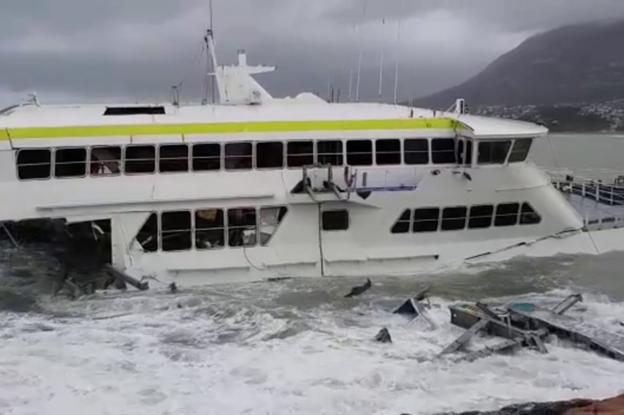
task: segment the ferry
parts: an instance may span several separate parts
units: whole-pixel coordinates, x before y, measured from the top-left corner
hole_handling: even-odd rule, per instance
[[[531,123],[469,115],[461,98],[448,112],[379,103],[330,103],[308,92],[284,100],[272,97],[253,76],[275,68],[248,65],[245,53],[240,52],[238,65],[215,66],[214,77],[218,98],[214,104],[182,105],[176,101],[164,104],[96,105],[41,105],[36,98],[0,111],[0,223],[39,219],[62,219],[67,225],[83,223],[110,234],[110,265],[118,272],[138,280],[152,279],[179,287],[297,277],[323,278],[390,275],[412,278],[469,264],[501,261],[518,256],[548,256],[563,253],[601,253],[624,248],[624,186],[580,181],[569,174],[556,178],[527,160],[533,141],[544,139],[548,129]]]

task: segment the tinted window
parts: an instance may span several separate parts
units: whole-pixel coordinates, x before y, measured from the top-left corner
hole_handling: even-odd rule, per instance
[[[480,142],[478,148],[478,164],[503,164],[505,161],[511,145],[511,141],[507,140],[508,141]]]
[[[514,143],[511,153],[509,157],[509,162],[520,162],[525,161],[529,153],[531,147],[532,139],[516,139]]]
[[[492,205],[477,205],[471,207],[470,211],[469,228],[474,229],[489,228],[492,224],[492,220],[494,208]]]
[[[456,163],[455,140],[453,139],[433,139],[431,144],[432,148],[432,159],[433,163],[438,164],[452,164]]]
[[[373,161],[372,150],[372,141],[368,140],[352,140],[347,142],[347,164],[356,166],[359,165],[372,165]]]
[[[144,114],[153,115],[165,115],[165,110],[163,106],[147,107],[135,106],[133,107],[107,107],[104,114],[106,116],[113,116],[136,115]]]
[[[289,142],[287,145],[287,163],[288,167],[298,167],[306,165],[310,165],[314,164],[313,143],[312,141],[302,141],[300,142]]]
[[[327,164],[335,166],[341,166],[343,163],[343,143],[340,141],[319,141],[316,143],[317,147],[317,153],[318,163],[323,164]]]
[[[195,211],[195,245],[198,250],[219,248],[225,245],[224,213],[222,209],[203,209]]]
[[[188,161],[189,152],[187,144],[177,144],[175,145],[163,145],[159,147],[159,168],[160,172],[184,172],[188,171],[189,159]]]
[[[322,214],[322,226],[323,230],[328,231],[334,231],[347,230],[349,227],[349,214],[347,210],[337,210],[335,211],[324,211]]]
[[[117,146],[107,146],[105,147],[95,147],[91,149],[91,154],[90,173],[92,176],[113,175],[118,175],[121,171],[121,147]]]
[[[260,209],[259,231],[260,235],[260,244],[263,246],[269,245],[268,244],[286,215],[288,210],[286,207],[269,207]]]
[[[256,234],[257,230],[256,221],[256,210],[253,208],[243,208],[239,209],[228,209],[228,234],[229,246],[233,247],[248,246],[252,246],[256,244]]]
[[[125,172],[130,174],[135,173],[153,173],[155,170],[155,150],[154,146],[128,146],[125,150]]]
[[[258,168],[283,168],[283,142],[267,142],[265,143],[256,143],[256,162]]]
[[[17,166],[19,179],[41,179],[50,177],[51,167],[51,153],[49,149],[35,149],[31,150],[19,150],[17,154]]]
[[[220,144],[197,144],[193,146],[193,171],[202,171],[219,170],[221,167],[221,148]]]
[[[509,203],[507,204],[502,204],[498,205],[496,211],[495,226],[501,227],[508,226],[513,226],[518,223],[518,219],[519,203]]]
[[[466,221],[467,207],[450,207],[443,210],[442,218],[442,222],[441,229],[445,231],[458,230],[464,229],[466,225]]]
[[[537,224],[541,223],[541,217],[534,209],[529,203],[523,203],[522,206],[520,220],[520,224],[524,225]]]
[[[85,176],[86,172],[86,149],[82,148],[74,148],[70,149],[57,149],[55,153],[55,177],[78,177]]]
[[[409,165],[424,164],[429,164],[429,144],[427,139],[408,139],[404,141],[404,162]]]
[[[390,232],[394,234],[403,233],[408,233],[410,229],[411,219],[411,209],[406,209],[401,215],[397,221],[393,226]]]
[[[191,213],[187,211],[175,211],[171,212],[163,212],[161,216],[161,246],[163,251],[171,251],[186,250],[190,249],[192,245],[191,236]]]
[[[400,140],[396,139],[381,139],[376,141],[376,164],[380,165],[384,165],[401,164],[401,147]]]
[[[421,209],[416,209],[414,213],[413,232],[433,232],[437,231],[438,227],[439,220],[440,210],[439,208],[425,208]]]
[[[157,217],[156,213],[151,213],[144,224],[137,234],[136,239],[139,244],[145,252],[154,252],[158,250],[158,228]]]
[[[225,145],[225,168],[231,170],[252,169],[252,143],[230,143]]]

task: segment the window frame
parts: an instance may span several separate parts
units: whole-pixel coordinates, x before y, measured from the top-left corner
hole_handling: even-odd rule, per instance
[[[259,245],[258,224],[258,208],[255,206],[245,206],[243,207],[238,207],[224,208],[225,212],[226,234],[226,238],[225,242],[226,246],[230,249],[244,249],[256,247]],[[255,222],[254,226],[255,234],[254,243],[252,244],[231,245],[230,238],[230,217],[229,212],[236,210],[243,210],[254,211],[255,216]],[[236,229],[249,227],[252,225],[238,225],[234,227]]]
[[[466,230],[468,222],[468,217],[469,211],[467,206],[447,206],[442,208],[440,217],[439,230],[442,232],[449,232]],[[462,216],[455,217],[445,218],[445,211],[453,209],[464,209],[463,224],[462,228],[456,227],[450,229],[446,228],[445,230],[445,221],[458,221],[462,219]]]
[[[341,167],[345,165],[345,152],[346,146],[344,140],[336,139],[328,139],[324,140],[314,140],[314,150],[316,159],[316,163],[323,165],[330,165],[333,167]],[[340,153],[331,153],[325,152],[321,153],[319,149],[319,144],[324,143],[329,143],[331,142],[336,143],[340,143]],[[335,157],[339,156],[341,163],[337,164],[321,162],[321,155],[324,156]]]
[[[289,169],[300,169],[306,166],[311,166],[316,164],[317,157],[316,156],[316,149],[315,140],[309,139],[304,139],[300,140],[286,140],[284,148],[284,168]],[[290,157],[297,157],[301,158],[310,156],[310,153],[296,153],[291,155],[289,151],[290,144],[295,144],[308,143],[309,141],[312,145],[312,154],[311,152],[312,159],[312,163],[308,164],[292,165],[291,167],[290,161]]]
[[[54,165],[52,178],[61,180],[66,179],[71,179],[84,178],[88,176],[88,170],[90,166],[89,154],[89,150],[87,147],[73,146],[67,147],[53,147],[54,158]],[[84,172],[80,175],[73,175],[57,176],[57,152],[68,150],[84,150]],[[78,162],[61,162],[65,165],[69,165],[78,164]]]
[[[193,249],[201,252],[222,250],[228,248],[228,237],[226,216],[227,214],[227,208],[223,207],[215,208],[208,207],[204,208],[197,208],[192,210],[192,225]],[[197,228],[197,212],[211,210],[220,211],[222,216],[221,227],[203,228]],[[197,244],[198,231],[202,232],[218,230],[221,228],[223,245],[209,248],[198,247]]]
[[[512,140],[514,141],[513,142],[506,161],[506,164],[513,163],[522,163],[526,162],[533,146],[534,138],[517,138]],[[526,142],[528,141],[529,142],[528,149],[527,149],[525,157],[521,160],[512,160],[512,156],[513,156],[517,141],[518,142]]]
[[[496,207],[494,204],[488,205],[490,204],[480,204],[476,205],[472,205],[469,207],[467,229],[470,230],[480,230],[492,228],[494,225]],[[491,212],[489,216],[489,222],[488,226],[471,226],[472,219],[481,220],[486,217],[482,215],[478,216],[472,216],[472,210],[476,208],[482,208],[485,207],[491,208]]]
[[[457,165],[458,162],[457,157],[457,138],[438,137],[436,138],[432,138],[430,142],[430,163],[434,165]],[[453,142],[453,145],[452,149],[444,150],[434,150],[434,143],[439,142],[444,141]],[[435,160],[435,155],[440,153],[449,154],[453,153],[453,161],[449,161],[439,162]]]
[[[123,169],[124,175],[128,176],[143,175],[153,175],[157,173],[158,163],[158,159],[157,144],[132,144],[124,146],[123,153]],[[137,148],[140,147],[151,147],[154,151],[154,155],[153,159],[149,159],[142,158],[136,159],[128,159],[127,155],[128,149]],[[152,160],[153,164],[153,169],[148,172],[128,172],[127,164],[129,160],[132,162],[137,162],[141,163],[150,160]]]
[[[345,165],[349,166],[358,167],[364,167],[375,166],[375,146],[374,139],[352,139],[346,140],[345,151],[346,158],[345,161]],[[370,145],[370,152],[362,152],[352,153],[353,156],[359,157],[363,157],[367,154],[370,158],[370,163],[364,164],[355,164],[351,163],[349,159],[350,155],[349,148],[349,144],[357,142],[368,142]]]
[[[112,177],[122,176],[125,175],[125,171],[124,166],[125,163],[124,158],[124,145],[98,145],[89,147],[88,156],[88,176],[93,178]],[[93,151],[100,149],[106,149],[109,148],[119,148],[119,160],[110,159],[112,160],[103,160],[106,162],[117,162],[119,172],[110,174],[92,174],[93,158]]]
[[[477,149],[476,154],[476,161],[478,166],[500,166],[507,165],[508,161],[513,145],[513,139],[503,139],[499,140],[484,140],[478,141]],[[500,162],[496,162],[492,161],[493,149],[495,144],[505,143],[509,144],[508,145],[505,156]],[[490,156],[489,161],[485,162],[481,162],[481,146],[485,144],[491,146],[488,155]]]
[[[403,153],[402,164],[409,166],[420,166],[429,165],[432,163],[431,148],[431,140],[428,138],[407,138],[403,140],[402,147]],[[426,142],[426,150],[417,151],[411,150],[407,151],[407,143],[413,141]],[[426,154],[426,163],[414,163],[408,162],[407,158],[408,154]]]
[[[283,141],[275,140],[269,141],[256,141],[254,144],[254,169],[261,170],[283,170],[286,166],[286,146]],[[258,146],[263,145],[267,145],[270,144],[280,144],[282,148],[281,149],[281,166],[262,167],[258,166],[258,162],[259,158]]]
[[[495,208],[494,217],[494,222],[493,226],[497,228],[501,228],[517,226],[519,223],[521,202],[511,201],[513,202],[508,202],[500,203],[496,204]],[[498,213],[499,206],[503,206],[506,205],[516,205],[518,206],[515,217],[515,222],[512,224],[505,224],[501,225],[497,223],[499,214]],[[505,214],[505,217],[511,217],[511,214]]]
[[[351,217],[349,209],[330,209],[328,210],[323,210],[321,216],[321,230],[324,232],[344,232],[349,230],[351,226]],[[346,214],[346,227],[336,228],[330,229],[326,229],[325,220],[325,215],[328,214],[338,214],[336,213]]]
[[[191,149],[188,143],[159,143],[157,146],[157,170],[158,174],[178,174],[189,173],[191,168]],[[163,171],[161,163],[163,159],[161,156],[161,149],[164,147],[171,147],[175,146],[186,147],[186,170],[177,170]],[[170,161],[175,161],[182,160],[182,158],[176,157],[178,158],[166,157],[165,160]]]
[[[194,250],[194,245],[193,241],[194,237],[193,226],[193,211],[186,209],[181,209],[179,210],[168,210],[160,211],[158,216],[159,218],[158,227],[159,249],[160,252],[167,253],[185,252]],[[176,229],[164,231],[163,226],[163,215],[174,213],[187,213],[189,216],[189,229]],[[174,234],[184,232],[188,232],[189,240],[189,247],[181,249],[164,249],[164,234]]]
[[[399,235],[408,234],[412,233],[412,225],[414,214],[414,209],[406,208],[400,214],[397,220],[396,219],[390,228],[390,233],[393,235]],[[404,224],[407,223],[407,230],[404,232],[394,232],[395,228],[400,224]],[[408,212],[408,219],[402,221],[402,219],[406,212]]]
[[[196,173],[218,172],[225,170],[224,163],[224,143],[220,142],[195,142],[191,143],[189,153],[190,161],[189,172]],[[196,146],[204,146],[215,146],[219,149],[219,153],[218,157],[212,157],[198,156],[198,161],[208,160],[219,160],[219,167],[215,169],[195,169],[195,155],[194,151]]]
[[[420,234],[423,233],[434,233],[440,231],[442,210],[440,207],[435,206],[425,207],[414,208],[412,215],[412,221],[411,232]],[[433,222],[433,219],[429,219],[417,220],[417,216],[416,212],[424,210],[437,210],[437,216],[435,220],[436,222],[436,228],[432,230],[420,230],[416,231],[415,228],[416,223],[429,222]]]
[[[16,149],[15,156],[15,169],[16,179],[19,181],[40,181],[51,180],[54,176],[55,155],[51,148],[43,147],[34,147],[32,148],[26,147]],[[47,151],[49,155],[49,163],[36,163],[36,164],[31,163],[19,164],[19,153],[28,151]],[[48,173],[48,177],[24,178],[20,178],[20,166],[34,166],[45,165],[48,164],[49,166]]]
[[[403,157],[403,140],[398,138],[380,138],[374,140],[374,165],[379,166],[397,166],[402,165]],[[384,151],[381,155],[383,156],[392,157],[396,155],[399,161],[393,162],[386,162],[380,163],[379,160],[380,152],[379,154],[378,146],[380,141],[385,142],[398,142],[398,151]]]

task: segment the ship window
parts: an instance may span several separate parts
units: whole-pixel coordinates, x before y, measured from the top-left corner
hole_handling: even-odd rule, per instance
[[[233,170],[252,169],[252,143],[230,143],[225,145],[225,168],[229,170]]]
[[[340,141],[319,141],[316,143],[317,147],[317,156],[319,164],[326,164],[336,166],[341,166],[343,163],[343,143]]]
[[[324,211],[322,214],[322,229],[325,231],[341,231],[349,229],[349,214],[348,210],[333,210],[331,211]]]
[[[473,146],[472,141],[466,140],[460,140],[458,144],[457,159],[459,164],[470,165],[472,164],[472,152]],[[464,152],[464,146],[466,151]]]
[[[95,147],[91,149],[90,174],[93,176],[116,175],[120,174],[121,170],[121,147],[117,146],[112,146],[108,147]]]
[[[461,230],[465,228],[466,224],[467,207],[450,207],[443,209],[441,230],[446,231]]]
[[[523,203],[522,205],[520,219],[520,224],[523,225],[539,224],[541,221],[541,217],[534,209],[529,203]]]
[[[270,207],[260,209],[259,233],[260,237],[260,244],[263,246],[267,246],[287,213],[287,207]]]
[[[502,204],[498,205],[496,211],[495,226],[499,227],[512,226],[517,225],[518,220],[519,203],[509,203],[507,204]]]
[[[191,237],[191,214],[187,211],[173,211],[169,212],[163,212],[161,216],[161,246],[163,251],[174,251],[187,250],[191,249],[192,244]]]
[[[86,174],[86,148],[70,148],[68,149],[57,149],[55,153],[55,177],[80,177]]]
[[[401,164],[401,147],[400,140],[396,139],[380,139],[376,141],[376,165],[386,165]]]
[[[404,141],[404,162],[409,165],[425,164],[429,164],[429,143],[427,139],[408,139]]]
[[[505,161],[511,145],[511,141],[507,140],[507,141],[480,142],[478,148],[478,164],[503,164]]]
[[[397,234],[404,233],[408,233],[410,229],[411,219],[411,209],[406,209],[401,215],[397,221],[393,226],[390,233]]]
[[[204,209],[195,211],[195,245],[198,250],[213,249],[224,247],[225,243],[224,213],[222,209]]]
[[[440,208],[423,208],[421,209],[415,209],[414,213],[413,232],[433,232],[437,231],[438,227],[440,212]]]
[[[516,139],[514,143],[511,153],[509,157],[509,162],[521,162],[525,161],[529,153],[532,143],[532,139]]]
[[[288,167],[299,167],[314,164],[314,160],[313,141],[302,141],[300,142],[291,142],[287,143],[287,163]]]
[[[262,143],[256,143],[256,162],[258,168],[283,168],[283,142],[264,142]]]
[[[242,208],[238,209],[228,209],[228,234],[229,246],[233,247],[248,246],[252,246],[256,244],[256,210],[253,208]]]
[[[476,205],[471,207],[470,212],[470,216],[468,228],[472,229],[478,229],[489,228],[492,224],[492,219],[494,208],[492,205]]]
[[[372,165],[373,161],[372,150],[372,142],[369,140],[352,140],[347,142],[347,164],[355,166]]]
[[[157,216],[155,213],[151,213],[139,231],[136,237],[136,240],[141,246],[144,252],[154,252],[158,250],[158,229]]]
[[[19,179],[27,180],[30,179],[45,179],[50,177],[51,165],[51,153],[49,149],[33,149],[29,150],[19,150],[17,154],[17,166]]]
[[[432,160],[434,164],[452,164],[456,163],[455,144],[455,139],[433,139],[431,145],[432,156]]]
[[[128,146],[125,150],[125,172],[130,174],[137,173],[153,173],[155,170],[155,150],[154,146]]]
[[[165,111],[164,107],[160,106],[134,106],[130,107],[107,107],[104,114],[106,116],[113,116],[136,115],[144,114],[153,115],[164,115]]]
[[[221,144],[197,144],[193,146],[192,154],[193,160],[193,171],[204,171],[219,170],[221,167]]]
[[[159,172],[184,172],[188,171],[189,161],[189,150],[187,144],[178,144],[174,145],[163,145],[159,147]]]

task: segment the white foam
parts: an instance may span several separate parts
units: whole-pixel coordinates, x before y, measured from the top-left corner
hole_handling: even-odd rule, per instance
[[[555,341],[548,344],[549,355],[524,350],[512,356],[494,356],[471,362],[456,363],[451,359],[436,359],[437,353],[463,331],[450,325],[447,300],[436,298],[430,316],[439,327],[431,331],[424,322],[410,322],[389,313],[372,296],[350,302],[346,300],[307,309],[292,309],[276,301],[288,290],[277,288],[262,294],[263,300],[253,304],[238,302],[250,293],[229,296],[213,291],[185,293],[178,296],[158,295],[103,295],[88,301],[48,303],[47,308],[66,313],[63,317],[5,314],[0,321],[0,412],[56,414],[222,414],[253,413],[342,414],[365,413],[390,414],[492,409],[512,403],[575,398],[604,398],[624,391],[621,380],[624,364]],[[589,297],[584,315],[612,329],[624,310],[624,304],[610,302],[604,297]],[[394,341],[392,345],[375,343],[371,338],[383,326],[388,327]],[[559,298],[567,291],[558,291],[541,296],[545,300]],[[477,339],[473,349],[489,340]]]

